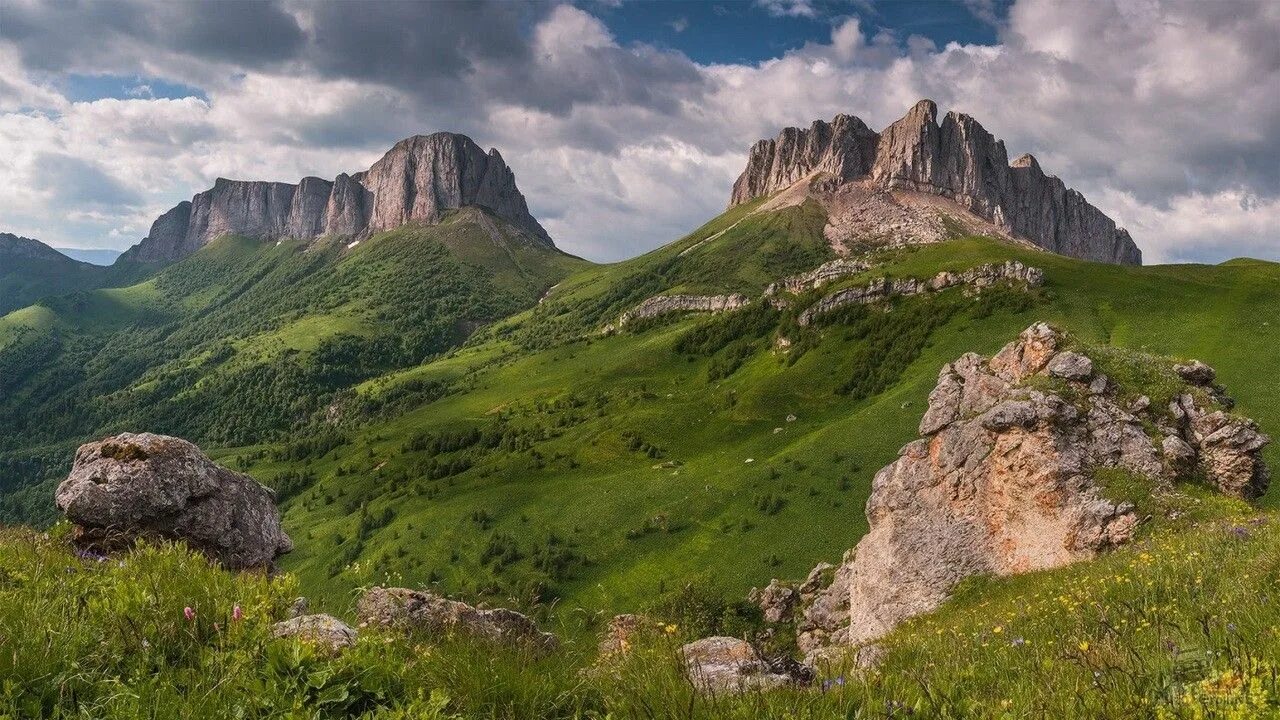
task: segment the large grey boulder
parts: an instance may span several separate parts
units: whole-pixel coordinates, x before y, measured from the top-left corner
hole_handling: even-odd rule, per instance
[[[365,592],[357,602],[357,613],[361,627],[380,627],[432,634],[458,633],[506,645],[531,647],[539,651],[553,651],[558,645],[558,639],[551,633],[542,632],[533,620],[518,612],[506,608],[484,609],[427,592],[403,588],[374,587]]]
[[[76,525],[75,542],[108,550],[126,547],[139,538],[179,539],[230,569],[270,567],[277,556],[292,549],[292,543],[282,529],[272,491],[249,477],[215,464],[193,444],[182,439],[148,433],[134,434],[126,433],[79,447],[70,475],[56,488],[55,505]]]

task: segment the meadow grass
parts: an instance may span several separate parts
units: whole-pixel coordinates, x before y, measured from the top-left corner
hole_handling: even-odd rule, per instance
[[[1152,527],[1133,543],[1092,562],[1009,578],[976,578],[963,584],[939,610],[906,623],[882,641],[882,658],[875,668],[859,669],[836,656],[823,665],[813,687],[719,696],[697,693],[680,669],[679,648],[691,629],[652,615],[624,652],[600,658],[593,638],[553,626],[566,643],[549,657],[450,636],[362,629],[357,645],[342,654],[328,653],[299,641],[271,638],[270,624],[284,618],[298,587],[295,577],[225,572],[177,544],[145,545],[128,554],[103,558],[73,553],[61,527],[44,536],[23,529],[0,532],[0,717],[191,718],[321,717],[436,718],[883,718],[890,717],[995,718],[1034,717],[1249,718],[1280,714],[1276,659],[1280,649],[1280,519],[1189,485],[1169,492],[1165,507],[1183,509],[1177,520]]]

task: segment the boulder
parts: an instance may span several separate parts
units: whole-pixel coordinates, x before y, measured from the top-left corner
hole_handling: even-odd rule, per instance
[[[535,622],[523,614],[506,608],[484,609],[426,592],[403,588],[389,588],[375,587],[365,592],[357,602],[357,613],[361,627],[393,628],[436,635],[454,633],[480,638],[504,645],[521,645],[531,647],[539,651],[552,651],[558,646],[558,640],[553,634],[540,631]]]
[[[354,644],[358,636],[357,632],[340,620],[328,614],[316,614],[312,615],[301,615],[272,625],[272,635],[279,638],[293,637],[331,652],[337,652]]]
[[[763,658],[752,645],[743,640],[729,637],[709,637],[684,645],[681,651],[687,675],[694,686],[702,692],[718,694],[772,689],[791,684],[806,684],[813,679],[812,669],[793,663],[772,663]]]
[[[215,464],[193,444],[182,439],[148,433],[134,434],[125,433],[79,447],[70,475],[56,489],[55,504],[76,526],[74,537],[78,544],[103,550],[126,548],[139,538],[179,539],[230,569],[269,568],[277,556],[292,549],[292,543],[282,529],[272,491],[247,476]]]
[[[1269,486],[1270,472],[1260,455],[1261,450],[1270,443],[1270,438],[1261,432],[1252,420],[1232,416],[1220,410],[1207,413],[1197,413],[1191,423],[1191,432],[1198,449],[1199,466],[1203,473],[1224,494],[1248,500],[1259,498]]]

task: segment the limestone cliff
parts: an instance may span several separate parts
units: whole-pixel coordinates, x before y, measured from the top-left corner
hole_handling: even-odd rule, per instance
[[[733,187],[731,207],[782,190],[801,180],[823,176],[829,185],[842,186],[859,180],[870,190],[920,193],[944,197],[1007,233],[1054,252],[1084,259],[1126,264],[1141,264],[1141,252],[1126,231],[1056,177],[1046,175],[1032,156],[1025,154],[1010,164],[1004,145],[970,116],[950,111],[939,124],[936,104],[922,99],[903,117],[877,134],[856,118],[839,114],[832,123],[816,122],[807,130],[787,128],[774,140],[762,140],[753,146],[746,168]]]
[[[296,184],[216,179],[213,187],[174,207],[155,221],[148,236],[121,257],[129,262],[168,263],[188,256],[218,236],[234,233],[266,240],[289,238],[308,240],[325,236],[361,237],[411,222],[438,223],[448,211],[467,206],[483,207],[527,234],[535,242],[551,246],[552,240],[530,212],[510,170],[496,149],[486,153],[467,136],[444,132],[401,140],[365,172],[339,175],[333,182],[310,176]]]

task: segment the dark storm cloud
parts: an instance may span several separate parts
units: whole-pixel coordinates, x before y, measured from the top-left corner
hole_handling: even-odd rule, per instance
[[[121,68],[129,68],[149,60],[157,61],[156,49],[198,59],[224,62],[245,67],[259,67],[291,58],[302,48],[305,39],[294,17],[277,4],[262,2],[142,2],[69,0],[58,2],[25,3],[9,2],[0,7],[0,39],[15,42],[27,67],[47,71],[107,72]]]

